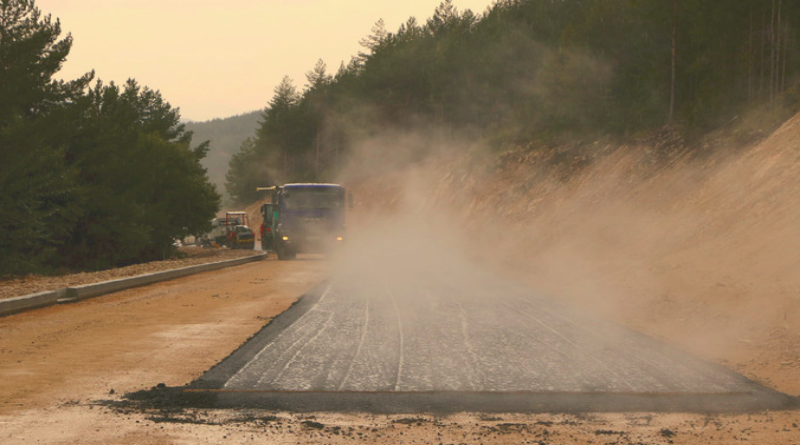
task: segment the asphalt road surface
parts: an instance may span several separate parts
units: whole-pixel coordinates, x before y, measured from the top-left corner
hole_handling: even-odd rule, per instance
[[[471,267],[426,273],[422,266],[385,274],[379,268],[341,275],[323,284],[275,320],[231,356],[191,385],[192,390],[211,394],[224,405],[258,406],[299,411],[321,410],[391,412],[450,411],[510,412],[515,411],[743,411],[783,407],[789,398],[768,389],[722,367],[698,359],[615,324],[586,315],[515,284],[491,276]]]

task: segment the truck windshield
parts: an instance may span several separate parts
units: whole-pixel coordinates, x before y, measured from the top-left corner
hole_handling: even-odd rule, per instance
[[[283,197],[286,209],[333,209],[341,207],[342,203],[342,194],[339,188],[298,188],[284,191]]]

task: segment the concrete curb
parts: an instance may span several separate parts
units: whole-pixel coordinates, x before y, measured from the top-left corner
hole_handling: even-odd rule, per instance
[[[6,299],[0,301],[0,316],[3,316],[28,310],[35,309],[55,304],[61,299],[65,297],[67,289],[64,288],[52,291],[47,291]]]
[[[49,305],[74,302],[132,288],[169,280],[203,272],[225,268],[262,260],[268,256],[262,252],[252,256],[198,265],[113,280],[48,291],[0,300],[0,317],[29,310],[45,307]]]

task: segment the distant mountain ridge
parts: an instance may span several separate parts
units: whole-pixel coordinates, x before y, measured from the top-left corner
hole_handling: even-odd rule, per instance
[[[186,122],[186,130],[194,133],[192,144],[196,145],[206,140],[210,141],[210,149],[206,157],[202,162],[203,166],[207,168],[210,181],[217,186],[218,190],[227,201],[227,194],[225,190],[225,176],[227,172],[230,158],[239,150],[242,143],[246,138],[254,136],[262,114],[261,109],[226,118],[218,118],[203,122]]]

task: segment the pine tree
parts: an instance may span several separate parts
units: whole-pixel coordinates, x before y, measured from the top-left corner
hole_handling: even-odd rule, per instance
[[[79,201],[75,189],[73,173],[66,165],[57,129],[64,129],[54,115],[62,115],[65,104],[76,99],[91,79],[92,72],[72,82],[56,81],[52,79],[69,53],[72,43],[70,35],[60,41],[60,24],[47,16],[43,16],[32,0],[0,0],[0,160],[0,214],[4,215],[0,225],[0,275],[36,271],[54,258],[55,250],[62,242],[76,217]]]
[[[61,33],[60,21],[53,22],[50,15],[43,16],[33,0],[0,0],[0,82],[0,128],[6,127],[18,119],[32,118],[43,114],[51,107],[57,106],[81,93],[91,80],[93,73],[89,73],[81,78],[71,82],[55,81],[51,77],[59,71],[72,46],[72,38],[69,34],[63,40],[58,40]]]
[[[80,216],[67,243],[60,250],[60,257],[79,267],[94,269],[118,266],[169,257],[174,240],[204,232],[219,207],[220,196],[209,182],[205,170],[200,163],[207,150],[207,143],[191,147],[191,134],[185,132],[178,111],[162,98],[159,92],[139,85],[131,78],[122,88],[113,83],[106,85],[99,81],[75,106],[79,111],[80,132],[69,141],[67,153],[72,167],[77,173],[80,191],[84,200]]]
[[[297,106],[301,98],[289,76],[285,76],[282,81],[274,90],[274,95],[263,115],[263,120],[257,132],[256,145],[261,161],[270,165],[270,169],[275,172],[276,180],[286,182],[294,178],[295,168],[299,158],[299,154],[308,149],[311,140],[308,135],[314,133],[297,120]]]
[[[268,172],[268,164],[259,158],[253,138],[247,138],[240,146],[239,151],[232,156],[229,162],[225,186],[228,194],[234,204],[248,204],[258,199],[262,194],[256,191],[257,187],[274,185],[271,176]]]

